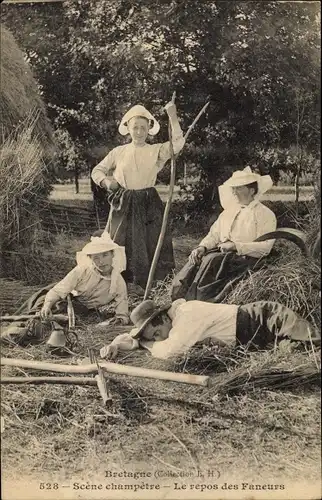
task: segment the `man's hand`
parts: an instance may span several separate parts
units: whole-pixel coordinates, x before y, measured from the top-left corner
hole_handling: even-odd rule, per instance
[[[198,247],[192,251],[189,257],[189,262],[192,264],[196,264],[200,263],[202,258],[205,254],[206,252],[206,248],[202,246],[201,246],[199,247]]]
[[[226,253],[234,251],[236,251],[236,247],[235,243],[231,242],[232,241],[229,241],[222,243],[218,245],[219,248],[222,253]]]
[[[118,353],[119,348],[118,347],[117,345],[109,344],[111,345],[104,346],[104,347],[100,349],[100,356],[101,358],[110,359],[115,359]]]
[[[167,113],[170,119],[171,118],[176,118],[177,116],[177,114],[176,105],[171,101],[167,103],[164,108]]]
[[[117,181],[114,180],[110,181],[106,180],[108,179],[104,179],[101,183],[101,187],[102,187],[107,190],[112,191],[114,192],[118,190],[120,186]]]
[[[47,319],[51,316],[51,304],[47,304],[45,303],[42,308],[40,312],[40,316],[42,320]]]

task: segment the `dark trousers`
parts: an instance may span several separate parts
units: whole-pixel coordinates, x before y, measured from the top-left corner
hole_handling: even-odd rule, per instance
[[[236,337],[237,343],[244,345],[250,343],[260,348],[264,348],[269,344],[285,339],[296,341],[311,341],[315,344],[320,344],[321,336],[317,328],[316,328],[306,320],[297,315],[294,311],[276,302],[264,301],[259,301],[240,306],[238,310],[237,317]]]

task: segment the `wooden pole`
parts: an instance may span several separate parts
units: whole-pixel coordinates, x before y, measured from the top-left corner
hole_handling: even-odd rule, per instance
[[[170,148],[171,160],[171,174],[169,187],[168,198],[163,216],[162,224],[160,233],[155,251],[150,270],[143,300],[146,300],[149,294],[151,289],[155,271],[160,254],[164,239],[167,227],[168,219],[169,214],[171,205],[175,182],[176,166],[176,160],[180,153],[174,156],[172,137],[172,133],[171,124],[169,120],[168,128]],[[207,102],[188,129],[188,130],[184,137],[185,141],[186,141],[196,123],[207,108],[210,102]],[[175,100],[175,91],[172,97],[173,104]]]
[[[97,386],[96,378],[90,377],[67,377],[69,376],[62,377],[48,376],[32,377],[22,376],[20,377],[1,377],[0,383],[5,385],[12,384],[39,385],[38,384],[72,385],[88,385]]]
[[[171,171],[170,182],[169,187],[168,198],[163,216],[162,225],[152,262],[148,277],[147,283],[143,300],[146,300],[148,296],[151,289],[157,263],[159,258],[165,235],[167,227],[168,218],[173,194],[175,182],[176,166],[176,162],[173,148],[171,123],[169,119],[168,129],[169,141],[170,146],[171,164]],[[175,101],[175,91],[172,96],[172,103],[176,102]]]
[[[98,364],[100,368],[107,372],[122,375],[172,381],[182,383],[204,386],[208,386],[209,377],[205,376],[181,373],[171,372],[144,368],[133,366],[119,364],[111,362],[99,362]],[[30,360],[26,360],[11,358],[1,358],[1,366],[11,366],[23,368],[28,368],[41,371],[54,372],[70,374],[89,374],[93,373],[97,374],[98,370],[97,364],[79,365],[67,365]]]
[[[38,314],[23,314],[19,315],[13,315],[1,316],[0,318],[0,322],[9,322],[22,321],[26,321],[30,319],[40,319],[40,315]],[[66,316],[62,314],[53,314],[47,319],[42,321],[46,322],[45,321],[55,320],[59,322],[68,322],[68,316]]]

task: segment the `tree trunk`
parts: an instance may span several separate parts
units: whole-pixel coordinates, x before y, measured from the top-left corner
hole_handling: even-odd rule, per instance
[[[79,194],[79,168],[77,167],[76,166],[74,170],[74,174],[75,190],[76,194]]]
[[[299,182],[301,173],[301,165],[300,163],[297,167],[297,169],[295,179],[295,197],[296,213],[298,216],[299,202],[299,190],[300,186]]]

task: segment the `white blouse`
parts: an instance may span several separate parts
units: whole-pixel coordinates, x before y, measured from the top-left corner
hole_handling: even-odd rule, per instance
[[[276,230],[277,223],[275,215],[269,208],[258,201],[254,200],[247,206],[243,208],[240,206],[224,210],[219,216],[204,239],[198,245],[203,246],[208,250],[215,248],[221,243],[227,241],[231,241],[235,243],[238,255],[246,255],[259,258],[269,254],[275,241],[276,240],[269,240],[262,242],[255,242],[253,241],[262,235]]]
[[[48,292],[45,298],[45,302],[55,303],[57,300],[64,299],[70,293],[78,298],[78,300],[88,308],[98,308],[113,302],[115,307],[116,316],[128,318],[128,301],[126,284],[120,273],[117,277],[116,290],[114,294],[110,294],[111,284],[111,279],[102,275],[98,272],[93,264],[88,265],[78,265],[73,269],[59,282],[51,289]]]
[[[136,146],[132,143],[114,148],[92,171],[92,179],[99,186],[103,180],[113,177],[123,188],[134,190],[149,188],[155,185],[158,172],[162,169],[171,156],[170,151],[170,142],[149,145]],[[177,154],[183,147],[185,143],[181,129],[173,134],[173,145],[174,153]]]
[[[237,314],[239,306],[226,304],[215,304],[198,301],[190,301],[186,302],[185,299],[179,299],[173,302],[171,307],[167,313],[172,321],[172,327],[169,333],[169,337],[163,341],[149,341],[142,339],[138,340],[132,338],[130,334],[125,333],[118,336],[112,341],[111,345],[116,345],[122,350],[133,350],[138,348],[139,344],[150,351],[153,357],[165,359],[185,353],[198,342],[211,339],[219,345],[234,345],[236,341],[236,332]]]

